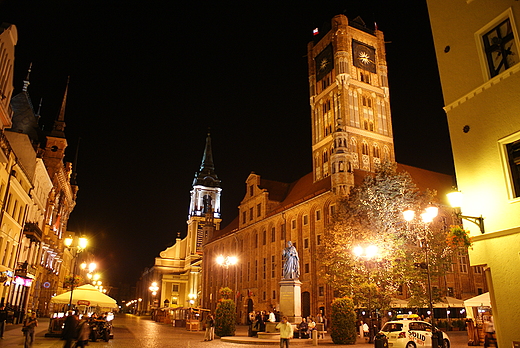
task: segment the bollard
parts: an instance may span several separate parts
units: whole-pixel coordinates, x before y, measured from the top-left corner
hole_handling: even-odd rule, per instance
[[[313,330],[311,331],[312,335],[313,345],[318,345],[318,332],[317,330]]]

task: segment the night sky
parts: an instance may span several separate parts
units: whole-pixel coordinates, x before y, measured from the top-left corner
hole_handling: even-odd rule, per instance
[[[160,252],[173,244],[179,231],[184,238],[192,180],[201,163],[207,130],[211,128],[214,162],[223,187],[222,200],[223,227],[238,214],[238,206],[245,193],[245,180],[252,171],[269,180],[292,182],[311,171],[311,133],[306,48],[315,27],[321,27],[335,15],[343,13],[352,20],[359,15],[371,29],[375,23],[385,33],[396,156],[399,162],[449,174],[453,173],[450,144],[425,1],[366,0],[362,1],[186,1],[150,1],[0,0],[0,20],[17,25],[19,35],[15,64],[15,94],[20,92],[29,64],[33,63],[29,91],[34,107],[43,98],[40,125],[49,132],[58,114],[68,75],[70,81],[65,119],[69,161],[73,161],[80,137],[77,167],[78,194],[77,205],[69,220],[69,230],[87,234],[104,273],[105,282],[117,286],[119,282],[134,284],[145,267],[151,266]]]

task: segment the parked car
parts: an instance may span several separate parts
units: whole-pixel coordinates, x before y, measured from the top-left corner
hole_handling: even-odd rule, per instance
[[[406,319],[390,321],[385,324],[378,334],[376,341],[385,337],[388,342],[388,348],[427,348],[432,347],[432,336],[434,332],[439,341],[438,348],[450,348],[450,340],[447,334],[435,328],[435,331],[430,323],[424,321],[412,320]],[[443,339],[439,339],[441,334]]]

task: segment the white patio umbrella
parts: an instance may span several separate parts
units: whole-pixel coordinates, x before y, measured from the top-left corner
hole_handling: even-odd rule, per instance
[[[72,294],[72,304],[79,305],[83,305],[95,307],[116,308],[117,304],[116,300],[102,293],[97,289],[93,286],[89,284],[86,284],[73,289]],[[71,292],[69,291],[51,298],[51,303],[64,304],[68,304],[70,300]]]

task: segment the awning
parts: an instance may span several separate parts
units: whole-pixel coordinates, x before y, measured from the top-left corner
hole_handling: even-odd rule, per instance
[[[117,302],[110,297],[102,293],[97,289],[93,286],[89,284],[85,284],[74,289],[72,293],[72,304],[85,305],[95,307],[95,306],[111,308],[117,308]],[[51,298],[51,303],[68,304],[70,300],[71,292],[69,291]]]
[[[472,298],[463,301],[465,307],[491,307],[490,297],[489,292],[487,292]]]
[[[463,300],[451,297],[445,297],[445,301],[446,301],[449,307],[453,307],[462,308],[465,306]]]
[[[393,308],[407,308],[409,307],[408,302],[408,300],[405,300],[396,298],[392,298],[390,303],[390,307]]]

